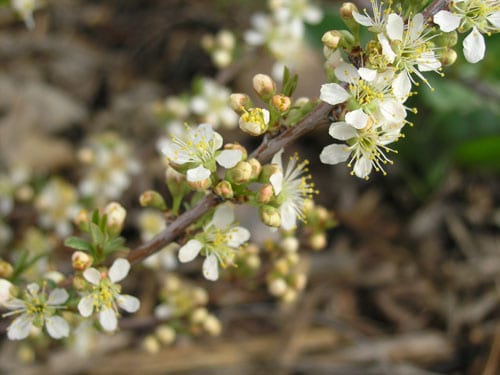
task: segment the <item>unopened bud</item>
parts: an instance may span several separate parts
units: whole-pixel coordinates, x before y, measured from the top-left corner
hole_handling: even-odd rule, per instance
[[[270,114],[268,110],[260,108],[251,108],[240,116],[239,122],[239,126],[241,130],[250,135],[254,136],[258,136],[264,134],[267,130],[269,126]]]
[[[73,278],[73,287],[78,291],[82,290],[87,286],[87,282],[82,275],[75,275]]]
[[[289,288],[282,297],[281,300],[285,303],[290,303],[295,302],[298,296],[298,294],[296,290]]]
[[[223,180],[218,183],[214,188],[214,193],[220,197],[225,199],[229,199],[233,198],[234,195],[233,190],[231,184],[227,181]]]
[[[205,178],[203,179],[191,181],[188,180],[187,182],[190,188],[196,191],[203,191],[209,188],[210,187],[212,182],[210,178]]]
[[[274,227],[279,227],[281,224],[281,216],[279,210],[271,206],[261,206],[259,210],[260,217],[263,223],[269,226]]]
[[[216,67],[220,69],[226,67],[230,65],[232,61],[232,56],[230,52],[226,50],[217,49],[219,50],[215,50],[212,54],[212,59]]]
[[[258,192],[257,199],[259,203],[269,203],[274,196],[274,192],[273,188],[271,184],[266,184],[262,185]]]
[[[104,211],[107,216],[106,226],[111,232],[116,234],[120,233],[123,227],[125,221],[126,215],[126,211],[123,206],[116,202],[111,202],[106,206]]]
[[[280,94],[276,95],[274,95],[271,100],[271,104],[277,109],[281,112],[287,112],[291,105],[291,101],[290,97]]]
[[[307,282],[307,276],[303,273],[298,273],[296,274],[295,274],[292,280],[293,287],[297,290],[303,290]]]
[[[455,63],[457,58],[457,54],[455,50],[451,48],[446,48],[442,54],[440,60],[443,66],[449,66]]]
[[[209,314],[208,313],[207,309],[203,307],[201,307],[196,309],[191,313],[190,320],[193,324],[198,324],[203,323]]]
[[[237,150],[241,151],[242,155],[241,160],[246,160],[248,155],[248,153],[245,147],[240,144],[236,142],[232,143],[228,143],[224,145],[224,149],[227,150]]]
[[[273,79],[269,76],[265,74],[256,74],[253,78],[252,83],[253,81],[253,87],[258,96],[265,100],[266,100],[276,93],[276,84]]]
[[[284,279],[280,278],[276,278],[271,281],[268,286],[269,292],[274,296],[279,297],[283,295],[286,291],[288,288],[287,284]]]
[[[254,270],[258,269],[261,265],[261,261],[258,255],[254,254],[249,254],[246,259],[246,264],[250,269]]]
[[[232,50],[235,46],[236,41],[234,35],[231,31],[227,30],[221,30],[217,35],[217,42],[220,47],[227,50]]]
[[[241,115],[242,114],[248,109],[252,106],[251,100],[250,99],[248,95],[240,93],[235,93],[230,95],[230,107],[237,113]]]
[[[335,30],[331,30],[323,34],[322,38],[321,39],[322,43],[329,48],[334,49],[340,48],[339,47],[342,40],[342,36],[339,31]]]
[[[74,270],[79,271],[83,271],[92,265],[93,261],[93,260],[92,256],[82,251],[75,251],[72,255],[72,266]]]
[[[210,51],[214,48],[215,44],[215,41],[213,36],[209,34],[206,34],[202,36],[200,44],[205,51]]]
[[[171,166],[167,166],[165,174],[166,183],[169,190],[172,196],[185,195],[189,190],[187,184],[185,175],[177,171]]]
[[[249,182],[252,176],[252,168],[251,164],[245,161],[240,161],[236,166],[228,170],[226,174],[226,178],[230,181],[236,184],[240,184],[244,183]]]
[[[280,242],[280,246],[285,252],[290,253],[295,253],[298,251],[299,247],[299,242],[297,238],[295,237],[286,237]]]
[[[205,305],[208,303],[209,297],[207,292],[205,289],[198,287],[193,290],[193,300],[199,305]]]
[[[327,239],[325,233],[321,232],[317,233],[315,233],[311,235],[308,241],[309,246],[314,250],[318,251],[323,249],[326,247],[327,243]]]
[[[251,175],[251,179],[257,179],[261,173],[262,167],[261,163],[256,159],[254,158],[252,158],[246,161],[251,165],[252,171]]]
[[[161,210],[165,210],[167,207],[164,198],[157,191],[149,190],[142,193],[139,199],[140,205],[143,207],[157,208]]]
[[[350,2],[344,2],[340,8],[339,12],[341,17],[344,21],[347,20],[352,20],[353,18],[353,12],[359,12],[358,9],[354,3]]]
[[[275,174],[278,173],[282,173],[282,171],[279,165],[277,164],[271,163],[273,164],[267,164],[262,167],[262,170],[260,176],[259,181],[263,183],[269,183],[270,181],[270,177]]]
[[[274,270],[278,273],[282,275],[284,275],[288,274],[290,269],[288,261],[284,258],[279,258],[274,264]]]
[[[203,326],[205,330],[209,335],[214,336],[219,336],[222,330],[222,326],[219,320],[213,315],[208,315],[204,321]]]
[[[74,219],[74,222],[76,226],[85,231],[88,229],[88,225],[90,221],[89,212],[85,209],[81,209]]]
[[[141,345],[144,351],[145,351],[149,354],[155,354],[159,352],[160,348],[160,344],[154,335],[147,335],[143,340]]]
[[[12,276],[13,272],[13,267],[9,262],[2,260],[0,260],[0,278],[9,278]]]
[[[164,345],[169,345],[174,342],[174,341],[176,337],[176,332],[171,326],[164,324],[162,325],[161,325],[155,330],[155,334],[159,341]]]
[[[10,299],[12,298],[12,295],[14,288],[13,284],[9,281],[3,278],[0,278],[0,306],[1,306]]]
[[[329,212],[325,207],[321,206],[316,206],[314,212],[316,217],[320,225],[324,225],[330,218],[331,216]]]

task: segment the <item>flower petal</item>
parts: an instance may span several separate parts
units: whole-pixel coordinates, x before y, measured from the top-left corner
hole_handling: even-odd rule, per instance
[[[322,163],[334,165],[346,161],[351,153],[349,147],[343,144],[333,144],[325,147],[322,151],[320,155],[320,160]]]
[[[363,67],[358,69],[358,72],[361,78],[366,81],[370,82],[374,81],[377,76],[377,70],[366,68]]]
[[[394,80],[392,84],[393,93],[397,99],[403,102],[406,100],[410,93],[412,87],[410,78],[406,72],[401,72]]]
[[[334,105],[345,102],[350,96],[350,95],[343,87],[338,84],[334,83],[330,83],[328,84],[322,84],[320,92],[320,99],[325,102],[329,104]]]
[[[130,313],[136,312],[139,308],[140,307],[140,303],[139,299],[133,296],[129,295],[119,295],[117,298],[117,302],[120,307],[124,310]]]
[[[353,11],[352,14],[356,22],[364,26],[369,27],[374,25],[374,24],[371,18],[367,16],[361,14],[355,11]]]
[[[269,179],[270,182],[273,188],[273,189],[275,196],[279,195],[280,194],[283,187],[283,177],[284,177],[282,172],[278,172],[273,174],[272,174]]]
[[[389,63],[393,63],[396,57],[396,55],[392,49],[392,48],[386,36],[381,33],[377,35],[379,41],[382,47],[382,52],[383,54],[387,59]]]
[[[206,258],[203,263],[202,270],[203,268],[203,274],[205,278],[212,281],[216,281],[217,280],[219,276],[218,263],[216,256],[213,254],[209,254]]]
[[[329,130],[329,134],[334,138],[340,140],[347,140],[353,138],[357,136],[357,132],[355,128],[348,124],[343,122],[339,122],[337,123],[333,123]]]
[[[296,226],[297,219],[297,215],[295,210],[292,205],[288,204],[282,204],[280,207],[281,223],[281,227],[286,230],[291,230],[295,228]]]
[[[474,27],[469,35],[464,39],[463,43],[463,47],[464,55],[467,61],[471,63],[476,63],[484,58],[486,48],[484,38],[480,32]]]
[[[64,337],[68,337],[70,329],[69,324],[60,316],[55,315],[45,318],[45,324],[47,331],[52,338],[56,339],[60,339]]]
[[[49,295],[47,302],[47,304],[52,305],[58,305],[62,304],[66,302],[69,296],[66,290],[65,289],[57,288],[52,291]]]
[[[359,80],[360,76],[357,69],[351,64],[345,63],[346,62],[341,62],[335,70],[335,74],[338,79],[344,82],[350,83],[354,83]]]
[[[115,260],[113,264],[110,268],[108,273],[109,277],[110,280],[114,283],[118,282],[122,280],[126,277],[129,272],[131,266],[128,260],[123,258],[119,258]]]
[[[188,241],[185,245],[180,248],[178,255],[179,261],[182,263],[184,263],[192,261],[199,253],[203,246],[203,245],[200,241],[192,239]]]
[[[80,299],[78,305],[78,309],[80,313],[83,317],[88,317],[93,314],[94,306],[94,295],[90,294]]]
[[[388,16],[386,29],[388,37],[392,40],[397,40],[402,41],[403,34],[404,28],[404,22],[402,18],[402,17],[394,13],[393,13]]]
[[[234,167],[242,158],[243,154],[242,154],[241,150],[223,150],[216,158],[217,163],[226,169]]]
[[[212,218],[211,222],[216,228],[222,229],[229,228],[230,224],[234,222],[234,210],[231,204],[227,203],[228,204],[222,204],[217,207]]]
[[[497,11],[487,16],[487,20],[494,26],[497,28],[500,28],[500,11]]]
[[[372,165],[371,161],[368,157],[364,156],[360,158],[359,158],[356,162],[353,169],[355,175],[360,178],[366,178],[370,173],[372,169]]]
[[[246,228],[237,226],[231,229],[228,236],[227,245],[231,247],[235,248],[239,246],[250,239],[250,233]]]
[[[357,129],[361,129],[365,128],[368,123],[369,119],[368,115],[364,113],[362,109],[358,109],[353,111],[348,112],[345,116],[345,121],[352,126]]]
[[[211,173],[210,170],[200,165],[200,166],[188,170],[186,176],[187,180],[191,182],[197,182],[205,180],[209,178]]]
[[[95,285],[97,285],[99,284],[101,279],[101,275],[99,271],[96,269],[92,267],[88,268],[83,272],[83,274],[84,278],[89,282]]]
[[[31,328],[33,323],[33,318],[32,318],[25,314],[22,314],[13,321],[10,325],[7,330],[7,335],[10,340],[21,340],[28,337]]]
[[[457,29],[459,27],[462,17],[452,13],[446,10],[442,10],[434,15],[433,20],[440,28],[444,32],[450,32]]]
[[[111,332],[111,331],[115,331],[117,327],[117,319],[116,312],[111,308],[105,308],[99,312],[99,321],[104,330]]]

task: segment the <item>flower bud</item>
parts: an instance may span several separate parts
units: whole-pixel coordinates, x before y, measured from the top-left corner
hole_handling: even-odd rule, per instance
[[[299,247],[299,242],[297,238],[295,237],[286,237],[280,242],[280,246],[285,252],[290,253],[295,253],[298,251]]]
[[[282,275],[284,275],[288,274],[290,269],[288,261],[284,258],[279,258],[274,264],[274,270],[278,273]]]
[[[457,58],[457,54],[455,50],[451,48],[447,48],[442,52],[440,60],[443,66],[449,66],[455,63]]]
[[[1,306],[11,298],[12,298],[13,287],[14,287],[12,283],[4,278],[0,278],[0,306]]]
[[[287,112],[291,105],[291,101],[290,97],[280,94],[278,94],[273,96],[271,100],[271,104],[278,110],[281,112]]]
[[[286,291],[288,288],[287,284],[284,279],[280,278],[276,278],[271,281],[268,286],[269,292],[274,296],[279,297],[283,295]]]
[[[234,35],[231,31],[227,30],[221,30],[217,35],[217,42],[219,46],[223,49],[228,50],[232,50],[235,46],[236,41]]]
[[[274,207],[270,206],[261,206],[259,210],[260,217],[263,223],[269,226],[274,227],[279,227],[281,224],[281,218],[279,210]]]
[[[215,46],[215,40],[213,36],[209,34],[206,34],[202,36],[200,43],[202,47],[205,51],[211,51]]]
[[[242,155],[242,156],[241,160],[246,160],[248,155],[248,153],[245,147],[240,144],[236,142],[232,143],[228,143],[224,145],[224,149],[227,150],[237,150],[241,151]]]
[[[312,234],[309,238],[308,241],[309,246],[314,250],[317,251],[321,250],[325,248],[327,244],[327,239],[325,233],[321,232],[320,232]]]
[[[260,203],[269,203],[274,196],[274,192],[273,188],[271,184],[263,184],[259,190],[257,197],[257,201]]]
[[[346,20],[352,20],[353,18],[353,12],[358,12],[358,9],[354,3],[350,2],[344,2],[339,10],[341,18],[345,21]]]
[[[161,210],[165,210],[167,207],[164,198],[157,191],[149,190],[142,193],[139,199],[140,205],[143,207],[157,208]]]
[[[11,277],[13,273],[13,269],[12,265],[8,262],[0,259],[0,278],[9,278]]]
[[[214,336],[219,336],[222,330],[222,326],[220,322],[215,316],[210,314],[206,318],[203,323],[203,326],[205,330],[209,335]]]
[[[293,285],[296,290],[303,290],[307,282],[307,276],[303,273],[298,273],[296,274],[295,274],[292,280]]]
[[[220,69],[226,67],[230,65],[232,61],[232,56],[230,52],[226,50],[222,50],[218,49],[219,50],[215,50],[212,54],[212,59],[216,67]]]
[[[334,49],[340,48],[339,47],[342,40],[342,35],[336,30],[332,30],[323,34],[322,38],[321,39],[322,43],[329,48]]]
[[[257,179],[261,173],[262,167],[261,163],[256,159],[254,158],[252,158],[246,161],[251,165],[252,171],[251,175],[251,179]]]
[[[88,210],[84,209],[81,209],[74,219],[74,222],[77,227],[84,231],[87,231],[90,220],[89,214]]]
[[[170,165],[166,169],[165,176],[166,184],[168,188],[173,197],[186,194],[189,192],[189,188],[187,184],[185,175],[177,171]]]
[[[77,291],[81,291],[82,290],[87,286],[87,282],[82,275],[75,275],[73,278],[73,286]]]
[[[254,136],[258,136],[264,134],[267,130],[269,126],[270,114],[268,110],[260,108],[250,108],[249,110],[243,113],[240,117],[239,122],[239,126],[241,130],[250,135]]]
[[[104,211],[107,216],[106,226],[111,232],[116,234],[120,233],[123,227],[125,221],[126,215],[126,211],[123,206],[116,202],[111,202],[106,206]]]
[[[289,288],[282,297],[281,301],[282,300],[285,303],[290,303],[295,302],[298,296],[298,292],[293,289]]]
[[[252,176],[252,168],[251,164],[245,161],[240,161],[236,166],[230,169],[226,173],[226,179],[236,184],[240,184],[244,183],[249,182]]]
[[[235,93],[230,95],[230,107],[237,113],[241,115],[242,114],[249,108],[252,106],[251,100],[250,99],[248,95],[240,93]]]
[[[44,279],[47,280],[51,281],[56,284],[58,284],[62,283],[65,279],[65,275],[58,271],[47,271],[43,276]]]
[[[209,297],[207,291],[204,289],[199,287],[195,287],[193,291],[193,299],[197,305],[205,305],[208,303]]]
[[[92,265],[93,261],[93,260],[92,256],[82,251],[75,251],[72,255],[72,266],[74,270],[79,271],[83,271]]]
[[[198,324],[203,323],[208,316],[209,315],[207,309],[203,307],[199,307],[192,312],[190,318],[191,323],[196,324]]]
[[[176,337],[176,333],[174,329],[170,326],[165,324],[158,326],[156,330],[155,329],[155,334],[159,341],[164,345],[169,345],[174,342],[174,341]]]
[[[204,179],[193,181],[189,181],[187,182],[190,188],[196,191],[203,191],[207,189],[211,186],[211,182],[212,182],[210,178],[206,178]]]
[[[262,167],[262,170],[259,179],[260,182],[265,183],[269,183],[270,181],[270,177],[276,173],[282,173],[282,171],[279,165],[274,163],[272,164],[267,164]]]
[[[248,254],[246,260],[246,264],[250,269],[254,270],[258,269],[261,265],[261,261],[258,255],[254,254]]]
[[[276,93],[276,84],[273,79],[269,76],[265,74],[257,74],[253,77],[252,84],[253,82],[253,87],[258,96],[265,100],[266,100]]]
[[[223,180],[218,183],[214,188],[214,193],[220,197],[224,199],[229,199],[233,198],[234,195],[233,190],[231,184],[227,181]]]
[[[147,335],[143,340],[141,345],[144,351],[145,351],[149,354],[155,354],[159,352],[160,348],[160,344],[154,335]]]

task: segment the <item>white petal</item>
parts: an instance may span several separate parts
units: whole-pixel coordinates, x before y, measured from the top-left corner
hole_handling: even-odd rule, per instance
[[[131,266],[127,259],[121,258],[117,258],[114,262],[112,266],[110,267],[108,275],[109,275],[109,279],[114,283],[118,282],[122,280],[126,277],[129,272]]]
[[[116,330],[117,326],[117,319],[115,311],[111,308],[107,308],[102,310],[99,312],[99,321],[104,330],[108,331],[112,331]]]
[[[345,63],[346,62],[341,62],[335,70],[335,74],[338,79],[344,82],[350,83],[354,83],[359,80],[360,75],[359,74],[357,69],[351,64]]]
[[[353,111],[348,112],[345,116],[345,121],[352,126],[357,129],[361,129],[365,128],[368,123],[369,119],[368,115],[364,113],[362,109],[358,109]]]
[[[474,27],[469,35],[463,40],[464,55],[467,61],[471,63],[476,63],[484,58],[486,48],[484,38],[475,27]]]
[[[355,11],[352,12],[353,17],[357,23],[361,24],[361,25],[369,27],[369,26],[373,26],[374,24],[371,18],[367,16],[361,14]]]
[[[407,98],[411,90],[412,84],[411,86],[411,81],[407,73],[406,72],[402,72],[395,78],[392,84],[392,86],[393,92],[397,99],[398,99],[402,102],[404,102]]]
[[[86,269],[83,274],[84,278],[89,282],[95,285],[97,285],[99,284],[101,279],[101,275],[99,271],[96,269],[92,267]]]
[[[69,296],[66,290],[64,289],[57,288],[52,291],[49,296],[47,302],[47,304],[52,305],[58,305],[62,304],[66,302]]]
[[[229,227],[230,224],[234,222],[234,210],[231,204],[222,204],[217,207],[212,218],[211,223],[216,227],[222,229]]]
[[[322,84],[320,92],[321,92],[320,97],[321,100],[329,104],[334,105],[345,102],[351,95],[342,87],[338,84],[334,83],[330,83],[328,84]]]
[[[294,209],[292,205],[286,203],[281,205],[280,209],[281,221],[281,227],[286,230],[291,230],[295,228],[297,219],[295,210]]]
[[[394,13],[393,13],[388,16],[387,21],[387,25],[386,29],[388,37],[392,40],[397,40],[402,41],[402,39],[404,28],[404,22],[401,16],[398,15]]]
[[[357,70],[361,78],[366,81],[371,82],[376,79],[377,74],[377,70],[366,68],[361,68]]]
[[[26,304],[23,300],[15,298],[10,298],[10,299],[4,302],[3,306],[10,310],[25,310],[26,308]]]
[[[392,49],[388,40],[386,36],[382,34],[378,34],[377,36],[380,43],[382,47],[382,52],[387,59],[389,63],[390,63],[394,62],[396,55]]]
[[[200,241],[196,240],[189,240],[185,245],[180,248],[178,255],[179,260],[181,263],[185,263],[193,260],[199,253],[203,246],[203,245]]]
[[[244,33],[244,39],[246,43],[252,46],[256,46],[261,45],[265,43],[265,36],[258,32],[253,30],[249,30]]]
[[[408,32],[411,40],[416,40],[420,35],[423,31],[425,27],[423,15],[421,13],[417,13],[410,22]]]
[[[399,123],[403,121],[406,117],[406,112],[405,108],[403,104],[397,100],[393,99],[388,99],[384,100],[380,100],[379,103],[380,103],[379,108],[382,115],[385,119],[391,123]]]
[[[276,196],[279,195],[282,189],[283,185],[283,173],[281,172],[277,172],[270,176],[269,180],[273,188],[274,193]]]
[[[209,254],[206,258],[203,263],[202,270],[203,268],[203,274],[205,278],[212,281],[216,281],[217,280],[219,276],[218,263],[216,256],[213,254]]]
[[[54,315],[45,319],[45,324],[47,331],[52,338],[56,339],[60,339],[64,337],[68,337],[70,329],[69,324],[60,316]]]
[[[317,7],[313,6],[308,6],[304,11],[303,16],[304,20],[308,23],[311,24],[315,24],[319,23],[322,19],[323,17],[323,13],[321,9]]]
[[[216,162],[217,160],[218,164],[227,169],[233,167],[241,160],[243,155],[241,151],[239,150],[224,150],[216,157]]]
[[[283,170],[282,159],[282,155],[284,151],[284,149],[282,148],[277,152],[275,153],[271,161],[272,164],[276,164],[281,168],[279,169]]]
[[[80,313],[83,317],[88,317],[93,314],[94,306],[94,298],[92,294],[90,294],[82,298],[78,304],[78,309]]]
[[[354,166],[353,170],[356,176],[360,178],[366,178],[370,173],[372,169],[372,164],[369,158],[367,157],[361,157],[361,158],[357,160]]]
[[[200,166],[188,170],[186,176],[187,180],[191,182],[196,182],[205,180],[209,178],[211,173],[208,169],[200,165]]]
[[[500,11],[497,11],[487,16],[487,20],[494,26],[497,28],[500,28]]]
[[[325,147],[322,151],[320,155],[320,162],[327,164],[337,164],[346,161],[351,153],[350,149],[346,145],[342,144],[333,144]]]
[[[227,241],[228,246],[235,248],[239,246],[249,240],[250,236],[250,232],[245,228],[241,227],[237,226],[239,227],[234,227],[230,232],[230,236]]]
[[[263,108],[262,110],[263,120],[265,124],[268,124],[270,120],[270,112],[266,109]]]
[[[330,128],[329,131],[330,136],[331,136],[336,139],[341,140],[347,140],[353,138],[357,136],[357,131],[350,125],[346,123],[340,122],[338,123],[333,123]]]
[[[418,69],[422,72],[429,71],[434,71],[440,68],[441,67],[441,63],[436,57],[433,51],[429,51],[421,54],[419,58],[417,60],[418,65]]]
[[[450,32],[457,29],[459,27],[462,17],[454,14],[446,10],[441,10],[435,15],[433,19],[434,23],[438,24],[442,32]]]
[[[29,335],[31,327],[33,322],[33,318],[28,317],[26,314],[22,314],[13,321],[10,325],[7,330],[7,335],[10,340],[21,340],[25,338]]]
[[[117,302],[120,307],[124,310],[130,313],[136,312],[139,308],[140,307],[140,303],[139,299],[133,296],[129,295],[119,295],[117,299]]]
[[[38,294],[38,293],[40,289],[39,285],[35,283],[30,283],[32,284],[27,285],[27,288],[30,294],[34,296],[34,295]]]

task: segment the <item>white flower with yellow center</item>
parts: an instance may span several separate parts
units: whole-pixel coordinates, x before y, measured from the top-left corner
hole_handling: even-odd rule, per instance
[[[83,317],[87,317],[91,316],[95,309],[99,314],[99,321],[104,330],[109,331],[113,331],[117,329],[117,325],[118,307],[130,313],[136,312],[140,306],[140,301],[135,297],[130,295],[120,294],[121,290],[121,286],[117,283],[126,277],[130,269],[130,264],[126,259],[120,258],[115,260],[108,272],[102,272],[92,267],[85,270],[83,274],[84,278],[91,284],[89,292],[82,298],[78,304],[78,310]]]
[[[172,136],[171,140],[166,140],[161,146],[162,153],[168,158],[169,162],[176,166],[187,166],[186,177],[189,182],[197,182],[205,180],[209,178],[216,168],[216,162],[224,168],[232,168],[240,161],[243,156],[241,150],[225,150],[217,152],[222,146],[223,142],[222,137],[216,132],[212,128],[211,124],[202,124],[194,128],[188,127],[184,136]]]
[[[482,34],[489,34],[500,31],[500,2],[497,0],[455,0],[450,2],[450,8],[451,12],[447,10],[441,10],[434,16],[433,21],[440,26],[440,29],[445,32],[450,32],[458,29],[459,32],[471,31],[463,42],[463,50],[466,60],[471,63],[476,63],[484,58],[486,48],[484,38]]]
[[[232,264],[237,249],[250,238],[250,232],[245,228],[238,226],[234,223],[234,211],[232,206],[227,203],[218,206],[215,211],[212,220],[204,227],[204,231],[198,235],[193,239],[189,240],[185,245],[180,248],[178,255],[180,262],[184,263],[192,261],[200,252],[206,257],[203,263],[203,274],[206,279],[214,281],[218,279],[219,275],[218,265],[225,267]]]
[[[253,136],[257,136],[261,135],[266,132],[269,126],[270,117],[270,113],[267,109],[259,108],[252,108],[242,114],[239,120],[239,126],[242,131]]]
[[[286,168],[283,167],[282,158],[283,148],[273,156],[272,163],[277,164],[280,168],[280,172],[271,175],[270,180],[274,193],[278,198],[281,203],[279,208],[281,220],[281,227],[285,230],[291,230],[295,228],[297,224],[297,219],[304,221],[305,219],[303,211],[306,200],[311,198],[315,192],[314,188],[314,184],[310,182],[311,176],[303,174],[309,171],[307,170],[308,161],[306,160],[299,163],[297,154],[290,158]]]
[[[40,288],[38,284],[34,283],[28,285],[23,299],[12,298],[3,303],[3,306],[12,311],[3,315],[3,317],[18,314],[20,314],[10,325],[7,330],[7,335],[10,340],[20,340],[27,337],[33,327],[42,328],[44,325],[51,338],[60,339],[69,335],[69,325],[62,317],[56,314],[57,309],[65,308],[63,307],[69,296],[65,289],[54,289],[47,298],[46,294],[43,289],[40,294]]]

